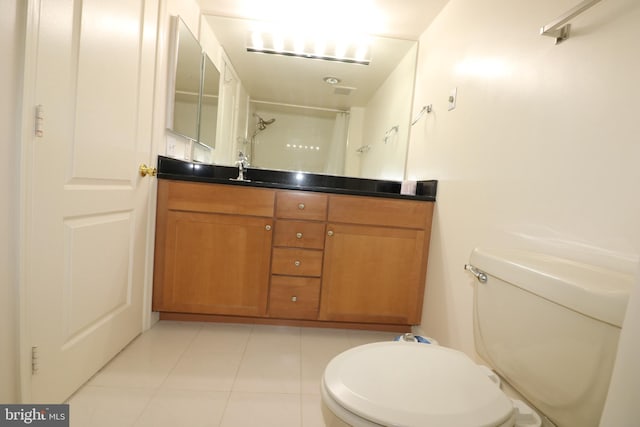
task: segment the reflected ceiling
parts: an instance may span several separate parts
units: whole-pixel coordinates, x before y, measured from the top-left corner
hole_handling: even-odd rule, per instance
[[[371,60],[370,65],[365,65],[252,52],[248,52],[246,48],[248,38],[256,24],[255,21],[214,16],[206,16],[207,21],[230,59],[243,84],[253,100],[340,110],[347,110],[351,107],[365,107],[371,97],[410,49],[414,45],[415,41],[376,37],[371,38],[370,46]],[[324,78],[330,76],[341,80],[336,84],[332,85],[325,82]]]
[[[414,40],[416,41],[449,0],[288,0],[198,0],[202,14],[244,18],[255,20],[276,20],[280,18],[293,19],[300,21],[307,19],[311,22],[318,22],[327,27],[334,27],[344,19],[352,26],[356,23],[360,24],[370,18],[372,26],[367,30],[371,34],[379,36]],[[300,12],[300,16],[291,17],[291,12]],[[326,21],[321,21],[318,17],[325,17]],[[357,16],[348,16],[354,12]],[[351,6],[348,10],[345,6]]]

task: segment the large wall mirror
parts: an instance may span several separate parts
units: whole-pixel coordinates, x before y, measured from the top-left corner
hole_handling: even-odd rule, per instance
[[[167,120],[167,128],[173,132],[211,149],[215,148],[220,78],[220,74],[211,60],[203,51],[195,36],[191,32],[183,21],[178,16],[172,17],[173,39],[170,64],[169,89],[169,100]]]
[[[218,141],[219,145],[229,143],[235,146],[227,152],[236,154],[240,151],[246,152],[253,167],[302,171],[369,178],[403,179],[408,141],[417,52],[417,41],[372,37],[368,42],[368,64],[311,58],[289,54],[285,55],[253,52],[246,49],[253,43],[252,36],[261,23],[242,19],[207,15],[206,21],[222,47],[248,96],[248,102],[238,104],[247,110],[242,116],[247,118],[244,129],[230,141]],[[235,157],[216,160],[220,163],[233,164]]]

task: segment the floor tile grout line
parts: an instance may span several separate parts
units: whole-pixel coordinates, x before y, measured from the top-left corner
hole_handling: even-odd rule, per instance
[[[196,332],[188,343],[176,359],[172,367],[168,371],[164,377],[161,383],[157,386],[156,392],[162,388],[171,374],[176,368],[182,359],[185,354],[193,344],[197,337],[202,331],[204,325],[200,323],[198,327]],[[155,398],[155,393],[154,396]]]
[[[299,342],[299,364],[298,362],[299,368],[299,393],[298,397],[299,407],[299,425],[303,427],[303,419],[304,421],[303,413],[302,392],[303,370],[303,349],[302,328],[298,328]]]
[[[201,332],[203,327],[200,323],[193,336],[189,342],[177,358],[173,365],[164,376],[163,380],[154,389],[150,397],[144,406],[142,410],[135,419],[131,425],[134,426],[139,423],[146,411],[149,407],[152,401],[155,399],[170,375],[175,369],[181,359],[185,353],[192,344],[196,338]],[[157,321],[156,325],[160,323]],[[154,327],[152,326],[149,330],[150,330]]]
[[[255,329],[255,325],[252,324],[249,332],[245,341],[243,350],[242,351],[237,364],[233,380],[230,388],[231,388],[230,392],[234,391],[240,369],[245,358],[251,337]]]
[[[230,387],[221,417],[217,427],[221,427],[223,424],[226,413],[227,415],[230,400],[236,384],[241,365],[247,351],[251,337],[256,326],[252,324],[246,339],[244,345],[243,349],[239,357],[238,363],[237,363],[233,380]]]

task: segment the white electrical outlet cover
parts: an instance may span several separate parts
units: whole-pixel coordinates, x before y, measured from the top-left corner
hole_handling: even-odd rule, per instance
[[[456,105],[457,97],[457,88],[458,87],[454,88],[450,91],[448,102],[448,110],[452,110],[455,109]]]

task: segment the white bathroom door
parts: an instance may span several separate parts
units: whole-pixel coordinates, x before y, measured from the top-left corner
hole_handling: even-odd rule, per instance
[[[26,330],[21,333],[31,341],[34,367],[30,377],[23,361],[24,399],[33,402],[60,403],[73,393],[142,330],[142,319],[149,194],[153,177],[142,178],[137,171],[140,163],[150,163],[155,57],[159,0],[31,0],[28,13],[25,79],[25,100],[33,103],[35,113],[33,136],[26,137],[24,208],[24,285]]]

